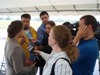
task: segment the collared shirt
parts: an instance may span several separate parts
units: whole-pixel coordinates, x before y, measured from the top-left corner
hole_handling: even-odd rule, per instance
[[[72,75],[72,71],[70,65],[69,67],[69,63],[65,60],[64,59],[60,59],[58,58],[65,58],[69,60],[69,59],[65,52],[64,51],[58,52],[53,52],[53,50],[51,54],[47,54],[43,52],[40,52],[40,54],[46,61],[46,63],[43,70],[43,75],[50,75],[51,73],[51,71],[52,67],[56,60],[59,59],[58,61],[56,62],[55,69],[55,75]]]
[[[29,29],[28,30],[24,30],[24,32],[28,39],[29,39],[33,38],[31,33]]]
[[[38,35],[38,38],[37,43],[40,45],[42,45],[42,41],[44,37],[46,30],[46,25],[42,23],[40,27],[39,27],[37,31]]]

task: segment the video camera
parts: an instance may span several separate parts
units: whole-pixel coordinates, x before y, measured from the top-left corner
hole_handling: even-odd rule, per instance
[[[69,22],[64,22],[63,25],[69,28],[73,37],[75,37],[78,30],[79,22],[74,23],[72,24]]]
[[[79,22],[75,22],[77,23],[70,24],[66,26],[70,29],[72,35],[75,36],[76,36],[76,34],[78,30]]]

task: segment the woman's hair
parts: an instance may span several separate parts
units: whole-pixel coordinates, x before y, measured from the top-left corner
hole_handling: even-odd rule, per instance
[[[23,27],[23,23],[21,21],[17,20],[13,21],[12,21],[10,25],[9,25],[7,30],[8,34],[8,37],[11,38],[15,37],[17,33],[21,31]]]
[[[73,45],[71,33],[69,29],[65,26],[61,25],[60,25],[53,27],[52,31],[53,29],[53,37],[57,42],[60,48],[64,51],[65,51],[71,61],[72,62],[76,60],[78,56],[78,51],[76,46],[74,45]]]
[[[53,21],[48,21],[46,25],[48,25],[48,23],[51,27],[56,26],[55,22]]]

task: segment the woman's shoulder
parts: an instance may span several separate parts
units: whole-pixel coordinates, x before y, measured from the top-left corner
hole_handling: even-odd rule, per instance
[[[68,65],[70,63],[70,60],[66,58],[65,59],[62,58],[59,58],[59,60],[56,62],[57,65]],[[66,59],[66,60],[65,60]]]

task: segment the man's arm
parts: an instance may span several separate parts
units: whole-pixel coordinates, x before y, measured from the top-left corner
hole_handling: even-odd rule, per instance
[[[89,31],[89,27],[88,27],[85,25],[81,25],[78,29],[78,31],[74,39],[73,40],[73,44],[76,45],[77,45],[77,44],[80,40],[80,39],[84,38],[84,36],[88,34],[85,34]]]
[[[77,36],[73,39],[73,45],[77,45],[81,38]]]

